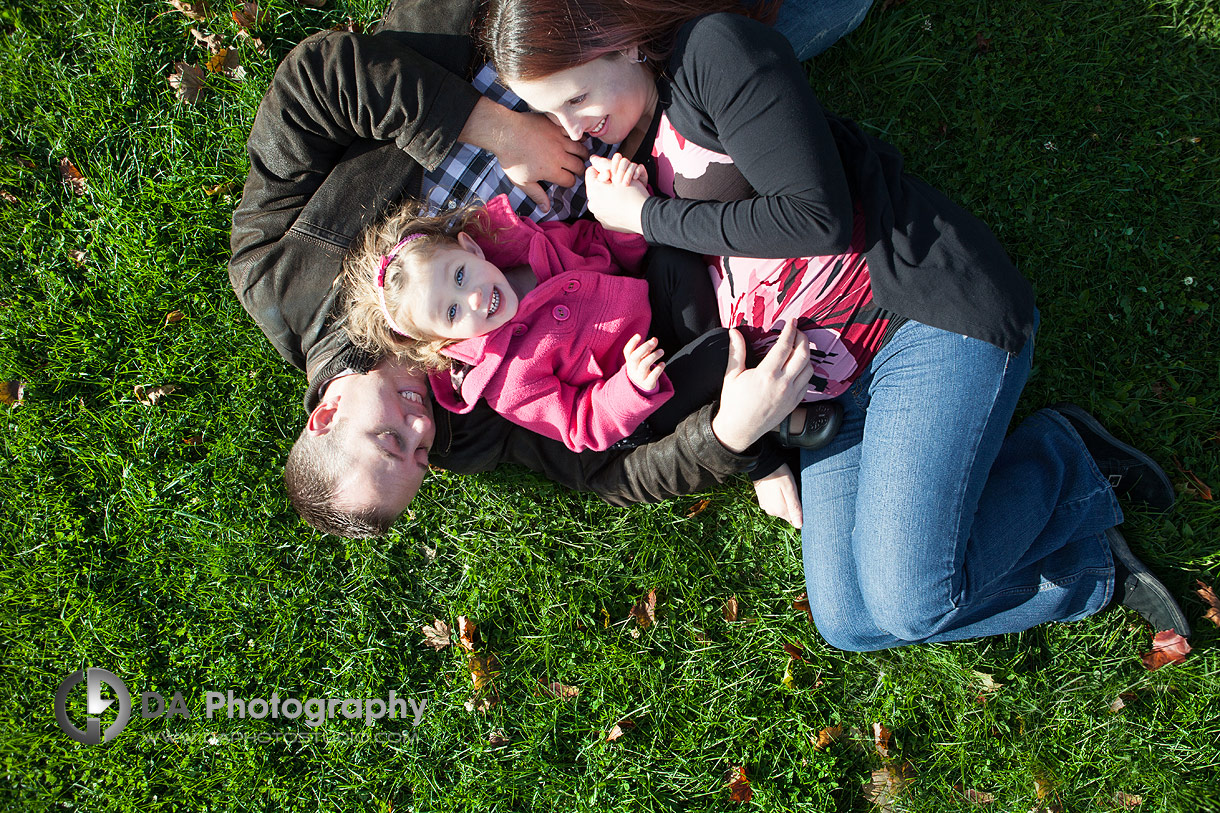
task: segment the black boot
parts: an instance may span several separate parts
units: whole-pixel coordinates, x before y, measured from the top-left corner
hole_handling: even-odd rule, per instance
[[[1069,403],[1061,403],[1051,407],[1067,419],[1080,436],[1102,474],[1107,477],[1118,495],[1143,502],[1163,512],[1173,506],[1176,497],[1174,489],[1166,473],[1150,456],[1116,439],[1091,415],[1080,407]]]
[[[1118,528],[1114,527],[1105,532],[1113,555],[1115,570],[1115,588],[1112,602],[1132,609],[1150,623],[1156,632],[1172,629],[1184,637],[1190,637],[1191,630],[1182,610],[1169,591],[1132,552]]]

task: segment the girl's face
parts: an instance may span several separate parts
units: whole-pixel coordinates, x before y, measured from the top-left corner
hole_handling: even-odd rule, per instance
[[[566,131],[571,140],[580,141],[588,134],[610,145],[622,142],[638,124],[642,129],[649,124],[655,107],[657,96],[654,76],[646,67],[623,54],[616,53],[605,55],[586,63],[534,80],[509,80],[508,86],[536,111],[543,113]]]
[[[423,332],[437,338],[460,340],[487,334],[512,319],[518,308],[518,297],[499,268],[484,259],[483,251],[466,233],[459,233],[458,246],[438,248],[425,261],[429,269],[415,282],[409,284],[410,292],[404,307],[408,322]]]

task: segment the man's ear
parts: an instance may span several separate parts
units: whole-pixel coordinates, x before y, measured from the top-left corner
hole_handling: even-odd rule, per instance
[[[476,256],[480,259],[485,259],[485,255],[483,251],[476,241],[470,235],[463,231],[459,233],[457,239],[460,247],[466,251]]]
[[[330,431],[338,413],[339,396],[335,395],[320,402],[311,412],[305,428],[310,435],[317,436],[323,435]]]

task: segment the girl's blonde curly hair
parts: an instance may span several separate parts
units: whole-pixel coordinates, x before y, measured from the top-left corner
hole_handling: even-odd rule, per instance
[[[434,370],[444,370],[452,366],[452,361],[439,351],[455,341],[427,335],[405,319],[403,304],[411,294],[412,284],[430,272],[428,260],[438,248],[458,246],[457,234],[471,229],[480,234],[483,229],[482,206],[471,206],[432,215],[423,203],[409,202],[366,230],[344,262],[341,299],[344,304],[346,331],[357,346],[379,355],[390,354]],[[406,337],[391,328],[383,311],[377,283],[382,258],[409,234],[423,234],[401,248],[386,270],[383,289],[386,305],[398,326],[410,332]]]

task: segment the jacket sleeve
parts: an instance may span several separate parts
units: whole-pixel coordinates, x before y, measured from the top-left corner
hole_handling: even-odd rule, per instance
[[[568,383],[557,376],[509,376],[502,387],[485,389],[483,397],[495,411],[524,428],[559,440],[574,453],[590,449],[601,452],[628,436],[654,411],[673,395],[673,388],[667,377],[661,375],[656,392],[645,393],[636,388],[627,375],[626,367],[622,366],[608,378],[579,386]],[[513,361],[505,363],[511,368]]]
[[[757,459],[758,445],[741,455],[723,447],[710,428],[715,406],[709,405],[684,419],[672,434],[635,448],[574,453],[557,440],[543,437],[511,423],[480,402],[468,416],[443,413],[450,439],[445,450],[433,450],[429,459],[438,466],[459,473],[474,473],[492,470],[502,463],[520,464],[569,489],[594,492],[611,504],[621,506],[637,503],[650,503],[711,489],[735,474],[751,470]]]
[[[310,345],[320,338],[334,301],[334,285],[343,257],[357,233],[403,193],[404,174],[420,166],[434,168],[452,148],[480,95],[463,78],[416,54],[393,34],[361,35],[343,32],[322,32],[303,41],[280,65],[255,118],[248,144],[250,168],[241,203],[234,214],[231,244],[230,280],[241,302],[283,357],[304,370]]]
[[[771,29],[734,13],[706,16],[684,28],[678,42],[672,80],[671,121],[682,135],[698,144],[728,155],[756,194],[750,199],[725,202],[648,197],[642,211],[643,233],[648,241],[710,254],[778,258],[840,254],[849,248],[854,211],[847,179],[829,124],[786,40]]]

